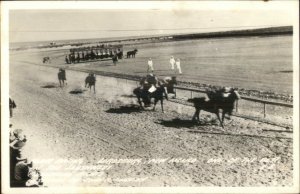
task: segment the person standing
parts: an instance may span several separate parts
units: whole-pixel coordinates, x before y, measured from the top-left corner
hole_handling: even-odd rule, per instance
[[[180,62],[180,60],[181,59],[177,58],[175,63],[176,65],[176,69],[178,69],[179,74],[182,74]]]
[[[174,71],[175,60],[173,56],[171,56],[170,61],[172,71],[173,69]]]
[[[116,53],[112,58],[113,63],[116,67],[116,65],[118,61],[118,58]]]
[[[148,63],[148,67],[147,72],[148,74],[150,70],[151,71],[153,72],[154,70],[153,66],[153,62],[151,58],[149,58]]]

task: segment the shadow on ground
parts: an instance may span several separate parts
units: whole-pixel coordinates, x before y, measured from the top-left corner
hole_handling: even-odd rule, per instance
[[[196,126],[206,126],[217,125],[216,122],[216,120],[205,121],[201,121],[201,123],[199,123],[195,121],[188,119],[190,120],[182,120],[178,118],[170,120],[161,120],[158,122],[156,123],[163,125],[165,127],[182,128],[194,128]]]
[[[81,94],[86,91],[88,90],[76,89],[71,91],[68,93],[73,94]]]
[[[43,88],[57,88],[60,87],[54,84],[48,84],[40,87]]]
[[[141,108],[139,107],[141,106],[135,105],[128,105],[124,106],[120,106],[119,108],[111,108],[106,111],[108,113],[124,114],[128,114],[138,112],[142,112]]]
[[[121,97],[134,98],[136,98],[136,96],[132,94],[128,95],[130,94],[123,94],[125,95],[121,95]]]

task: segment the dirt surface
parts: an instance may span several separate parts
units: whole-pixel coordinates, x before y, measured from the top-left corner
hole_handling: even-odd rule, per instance
[[[17,61],[14,56],[10,64],[10,95],[18,105],[10,121],[14,129],[19,128],[24,130],[28,139],[24,152],[42,172],[44,183],[47,187],[58,186],[226,186],[292,186],[292,133],[271,132],[282,128],[238,118],[227,120],[225,130],[215,124],[214,116],[209,114],[202,114],[202,125],[195,124],[190,121],[193,112],[192,108],[166,101],[164,114],[158,105],[155,111],[138,109],[136,100],[130,97],[133,85],[125,85],[115,80],[102,78],[97,75],[96,94],[84,88],[85,73],[67,71],[67,86],[60,88],[57,81],[57,69],[21,63],[20,57]]]

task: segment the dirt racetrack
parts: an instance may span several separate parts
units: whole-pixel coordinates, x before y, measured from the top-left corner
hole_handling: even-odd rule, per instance
[[[58,69],[33,65],[14,60],[10,60],[10,96],[18,103],[11,121],[13,128],[22,128],[29,139],[24,149],[26,154],[41,171],[45,185],[49,187],[56,186],[222,186],[291,186],[292,182],[293,163],[292,156],[293,151],[291,134],[275,132],[265,132],[266,129],[279,130],[280,128],[262,123],[236,118],[226,122],[226,126],[224,130],[210,121],[213,115],[203,114],[203,125],[196,125],[190,122],[193,109],[167,101],[165,105],[166,110],[164,114],[158,106],[156,111],[146,110],[141,112],[136,106],[136,99],[127,97],[131,94],[132,88],[97,75],[96,95],[86,89],[83,82],[86,74],[74,71],[67,71],[67,86],[62,88],[58,87],[57,75]]]

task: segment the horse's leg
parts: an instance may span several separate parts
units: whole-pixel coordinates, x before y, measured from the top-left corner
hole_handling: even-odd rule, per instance
[[[142,102],[141,103],[141,99],[138,95],[138,102],[140,106],[141,109],[143,109]]]
[[[192,118],[192,121],[196,121],[196,120],[198,109],[196,108],[195,112]]]
[[[157,97],[156,99],[155,97],[153,110],[154,112],[156,105],[158,101]]]
[[[161,104],[162,112],[164,112],[163,105],[163,95],[161,99],[160,98]]]
[[[201,109],[199,109],[197,115],[197,119],[200,124],[200,113]]]
[[[218,119],[222,128],[224,128],[223,123],[221,119],[219,114],[219,110],[216,111],[217,117]],[[223,114],[223,113],[222,112],[222,114]]]
[[[93,85],[94,87],[94,95],[95,93],[95,85]]]

